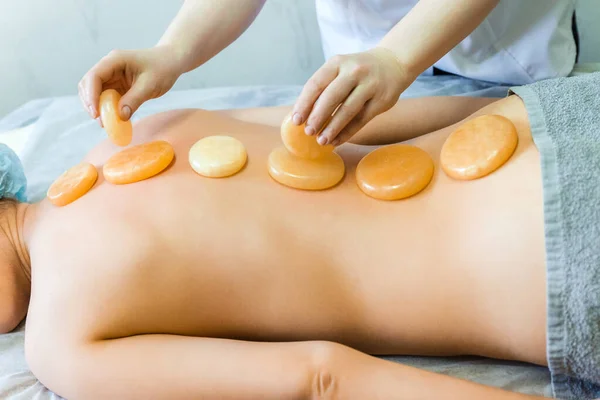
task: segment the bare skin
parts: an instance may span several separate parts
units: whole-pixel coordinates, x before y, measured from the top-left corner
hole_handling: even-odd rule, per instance
[[[0,204],[0,261],[0,275],[3,279],[0,279],[0,333],[8,332],[14,329],[25,317],[29,303],[31,274],[29,254],[27,250],[23,227],[27,210],[29,205],[4,200]]]
[[[23,229],[33,268],[30,304],[26,330],[26,355],[32,371],[48,388],[69,399],[87,398],[402,398],[525,399],[530,397],[410,368],[363,354],[477,355],[545,364],[545,278],[541,175],[538,153],[532,141],[525,109],[515,96],[492,104],[474,114],[501,114],[516,123],[520,141],[515,154],[504,167],[485,179],[467,183],[452,181],[439,171],[439,151],[452,126],[420,137],[410,142],[432,154],[437,170],[430,186],[418,196],[398,202],[381,202],[362,195],[354,181],[354,167],[373,147],[345,144],[337,150],[346,162],[347,176],[339,186],[325,192],[300,192],[277,184],[267,175],[266,160],[270,151],[281,144],[278,129],[199,110],[169,112],[144,119],[134,129],[134,143],[165,139],[176,149],[176,161],[166,172],[152,179],[127,186],[110,185],[102,177],[87,195],[65,208],[55,208],[45,201],[28,207]],[[241,140],[247,147],[250,162],[240,174],[228,179],[206,179],[194,173],[187,162],[187,150],[201,137],[223,133]],[[117,148],[106,141],[85,158],[99,167]],[[275,109],[253,115],[276,126],[284,111]],[[377,140],[378,132],[367,129],[356,137],[367,142]]]

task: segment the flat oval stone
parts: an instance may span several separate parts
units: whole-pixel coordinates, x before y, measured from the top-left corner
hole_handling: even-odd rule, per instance
[[[294,155],[287,151],[286,147],[280,147],[271,152],[268,159],[268,170],[271,177],[280,184],[290,187],[303,190],[322,190],[330,188],[336,185],[343,179],[345,171],[345,166],[343,160],[338,154],[333,152],[325,154],[321,157],[317,159],[311,159],[301,158]]]
[[[59,207],[67,205],[84,196],[94,185],[98,177],[98,173],[94,165],[86,162],[74,166],[57,178],[49,188],[47,192],[47,197],[52,204]]]
[[[170,143],[160,140],[134,146],[117,153],[110,157],[103,167],[103,173],[106,180],[114,184],[127,184],[136,182],[150,178],[160,173],[169,166],[174,157],[174,150]]]
[[[359,163],[356,170],[356,178],[359,188],[366,194],[371,197],[382,200],[398,200],[412,196],[423,190],[432,179],[434,171],[434,163],[428,153],[417,147],[404,144],[395,144],[379,148],[366,155]]]
[[[291,113],[284,120],[281,126],[281,136],[284,145],[289,152],[301,158],[316,159],[332,153],[335,147],[332,145],[320,145],[317,141],[317,135],[309,136],[304,132],[305,124],[299,125],[293,125]]]
[[[122,147],[129,145],[132,140],[132,125],[131,121],[125,121],[121,120],[118,110],[118,106],[121,96],[115,89],[109,89],[101,93],[99,101],[101,119],[105,130],[113,143]]]
[[[193,170],[199,174],[206,177],[217,178],[232,176],[241,170],[247,162],[247,152],[243,144],[238,140],[229,136],[209,136],[198,141],[190,148],[189,155],[189,162]]]
[[[442,168],[449,177],[459,180],[471,180],[483,177],[495,171],[508,161],[516,149],[518,142],[518,135],[514,124],[507,118],[496,115],[484,115],[466,122],[449,135],[441,150],[440,161]]]

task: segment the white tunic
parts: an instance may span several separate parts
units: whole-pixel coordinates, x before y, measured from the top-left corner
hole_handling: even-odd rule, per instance
[[[576,46],[572,29],[572,18],[575,6],[575,0],[501,0],[499,4],[476,30],[434,65],[444,71],[474,79],[513,85],[527,84],[538,80],[568,75],[574,66],[576,55]],[[325,58],[338,54],[346,54],[364,51],[375,46],[408,12],[418,0],[315,0]],[[433,73],[431,68],[423,74]]]

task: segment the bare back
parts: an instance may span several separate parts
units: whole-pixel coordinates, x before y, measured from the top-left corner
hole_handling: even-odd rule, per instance
[[[411,141],[431,154],[436,164],[436,173],[428,189],[412,198],[396,202],[382,202],[364,196],[353,181],[356,163],[373,148],[346,144],[337,150],[346,162],[346,178],[335,188],[321,192],[296,191],[273,182],[267,173],[266,162],[269,152],[281,144],[278,128],[248,123],[210,112],[193,110],[167,112],[140,121],[134,128],[134,144],[159,139],[171,142],[177,158],[168,170],[153,179],[120,187],[100,180],[87,195],[65,208],[55,208],[43,202],[30,250],[33,269],[32,299],[27,324],[27,340],[33,344],[49,340],[56,345],[152,333],[278,341],[321,339],[340,342],[374,354],[475,354],[545,363],[545,288],[542,195],[538,152],[532,142],[524,113],[510,116],[502,102],[489,106],[485,112],[505,115],[516,123],[521,141],[515,155],[503,168],[486,178],[471,182],[450,181],[438,167],[439,150],[451,127]],[[250,160],[243,171],[229,179],[211,179],[198,176],[187,163],[188,149],[201,137],[222,134],[236,137],[246,145]],[[86,159],[99,167],[117,148],[107,142],[97,147]]]

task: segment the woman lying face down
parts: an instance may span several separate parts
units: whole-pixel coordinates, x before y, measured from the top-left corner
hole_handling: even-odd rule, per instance
[[[266,164],[269,153],[282,143],[277,127],[282,114],[279,110],[232,112],[234,117],[198,110],[172,111],[147,118],[135,126],[134,141],[166,140],[175,148],[175,163],[156,177],[130,185],[112,185],[100,177],[90,193],[60,209],[45,201],[30,206],[12,204],[14,218],[24,221],[6,241],[13,276],[14,293],[9,299],[18,311],[13,319],[7,317],[5,331],[21,319],[29,299],[25,344],[27,361],[33,373],[47,388],[68,399],[89,398],[391,398],[440,397],[517,399],[530,397],[414,369],[366,354],[458,355],[469,354],[546,364],[545,263],[540,159],[532,140],[523,103],[515,96],[487,106],[474,115],[497,114],[512,120],[520,138],[515,154],[503,167],[484,179],[466,183],[453,180],[439,171],[439,150],[456,125],[420,137],[410,142],[430,154],[437,170],[430,185],[420,194],[399,202],[378,201],[364,195],[353,180],[357,163],[374,148],[348,144],[337,149],[346,164],[346,178],[332,190],[318,192],[299,191],[279,185],[268,176]],[[247,146],[249,164],[239,173],[228,179],[202,178],[191,169],[185,156],[197,139],[216,134],[232,135]],[[85,158],[100,170],[103,163],[119,149],[106,141]],[[381,141],[381,131],[366,128],[356,139],[365,142]],[[378,124],[393,126],[399,122],[393,113],[379,119]],[[425,119],[444,112],[423,107]],[[26,264],[31,257],[31,298]],[[19,243],[8,239],[21,235]]]

